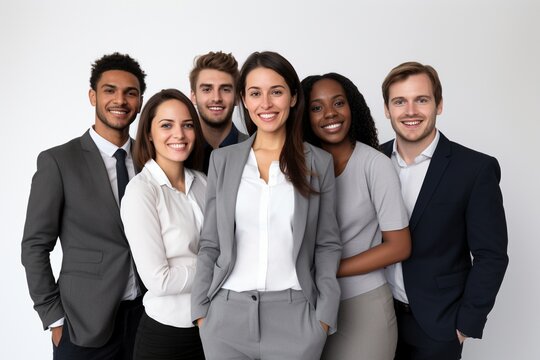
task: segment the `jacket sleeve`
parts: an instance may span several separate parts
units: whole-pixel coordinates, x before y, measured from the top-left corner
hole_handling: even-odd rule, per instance
[[[192,289],[191,302],[192,321],[195,323],[197,319],[206,317],[210,302],[208,294],[213,278],[213,271],[218,257],[220,253],[219,240],[217,228],[216,201],[216,194],[217,172],[214,157],[214,153],[212,153],[209,163],[209,167],[207,181],[206,200],[204,222],[199,244],[199,250],[197,260],[196,272],[194,282]]]
[[[320,172],[320,195],[319,212],[317,224],[317,235],[315,247],[315,257],[314,261],[315,271],[315,281],[318,291],[316,314],[318,320],[323,322],[330,326],[329,334],[335,333],[337,328],[337,317],[340,299],[340,288],[336,275],[341,257],[342,247],[339,228],[336,217],[336,200],[335,180],[333,171],[333,164],[330,158]]]
[[[496,296],[502,282],[508,263],[507,248],[508,238],[502,195],[499,185],[500,177],[500,168],[496,159],[490,157],[488,162],[480,169],[471,193],[466,212],[467,240],[473,259],[473,265],[467,279],[457,316],[457,329],[469,336],[475,338],[481,338],[483,329],[487,320],[487,316],[494,305]]]
[[[60,227],[63,209],[64,198],[61,174],[56,161],[49,152],[43,152],[38,156],[37,165],[37,171],[33,177],[27,211],[22,242],[22,251],[21,255],[22,263],[25,268],[30,295],[34,303],[34,307],[40,317],[45,329],[64,316],[64,310],[61,302],[59,288],[55,280],[50,263],[50,253],[54,248],[60,233]]]

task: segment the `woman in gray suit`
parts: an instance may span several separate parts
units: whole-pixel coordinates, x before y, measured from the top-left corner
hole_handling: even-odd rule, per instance
[[[251,138],[242,143],[214,151],[210,160],[205,218],[192,294],[192,319],[198,323],[206,359],[302,359],[311,360],[319,358],[328,334],[335,332],[340,292],[336,274],[341,253],[341,245],[335,213],[335,190],[332,159],[329,154],[302,141],[302,119],[304,99],[299,79],[292,65],[279,54],[271,52],[255,53],[249,56],[242,68],[237,86]]]

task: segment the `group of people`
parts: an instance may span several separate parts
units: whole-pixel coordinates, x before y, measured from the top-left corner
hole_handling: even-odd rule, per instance
[[[146,74],[131,56],[117,53],[106,55],[93,62],[88,99],[95,108],[95,124],[81,137],[40,153],[32,183],[22,244],[22,260],[35,310],[52,334],[53,359],[202,359],[325,360],[459,359],[466,337],[480,338],[508,265],[506,223],[499,183],[500,169],[496,159],[448,140],[436,127],[436,119],[443,109],[442,87],[437,73],[431,66],[409,61],[392,69],[382,83],[385,114],[395,131],[396,139],[380,145],[375,124],[365,99],[352,81],[337,73],[309,76],[301,81],[291,63],[277,52],[253,52],[240,69],[233,55],[214,51],[196,58],[190,76],[190,97],[175,88],[158,91],[142,106]],[[59,278],[54,278],[49,256],[59,239],[63,254]],[[240,106],[248,134],[241,133],[232,122],[234,106]],[[129,138],[129,126],[140,113],[136,139]]]

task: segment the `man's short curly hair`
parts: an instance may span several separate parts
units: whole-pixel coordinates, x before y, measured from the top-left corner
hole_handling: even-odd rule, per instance
[[[106,55],[96,60],[92,65],[90,81],[90,87],[94,90],[96,90],[97,84],[100,79],[102,74],[106,71],[113,70],[120,70],[128,72],[132,74],[137,78],[139,82],[141,95],[143,95],[146,89],[146,85],[145,80],[146,74],[141,68],[138,62],[127,54],[121,54],[115,51],[115,53]]]

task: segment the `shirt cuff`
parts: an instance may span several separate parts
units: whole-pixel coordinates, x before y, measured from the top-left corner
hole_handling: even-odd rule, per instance
[[[65,319],[63,316],[62,318],[58,320],[50,325],[49,326],[49,331],[52,328],[62,326],[64,325],[64,319]]]

